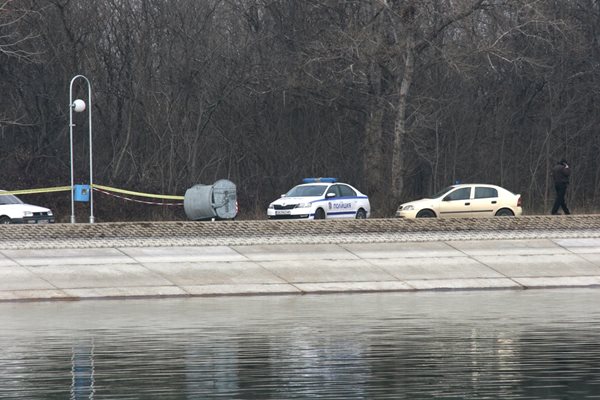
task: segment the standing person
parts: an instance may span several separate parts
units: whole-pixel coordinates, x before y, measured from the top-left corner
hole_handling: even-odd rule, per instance
[[[556,196],[554,204],[551,211],[551,215],[558,215],[559,208],[563,208],[562,209],[565,215],[569,215],[570,212],[566,204],[565,197],[566,192],[571,172],[566,160],[563,157],[552,169],[552,175],[554,182],[556,192]]]

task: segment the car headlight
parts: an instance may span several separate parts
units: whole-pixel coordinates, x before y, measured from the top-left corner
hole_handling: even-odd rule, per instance
[[[272,204],[271,203],[268,207],[268,209],[274,209],[274,205]]]
[[[300,203],[296,205],[295,208],[307,208],[311,207],[311,203]]]
[[[33,216],[33,212],[29,211],[24,211],[23,214],[24,217],[31,217]]]
[[[53,213],[50,209],[47,213],[48,216],[53,216]]]
[[[405,205],[407,206],[403,206],[402,209],[404,211],[409,211],[414,210],[414,206],[412,205]]]

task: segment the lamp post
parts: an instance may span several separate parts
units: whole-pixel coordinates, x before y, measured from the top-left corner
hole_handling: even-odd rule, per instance
[[[70,156],[71,178],[71,223],[75,223],[74,190],[75,190],[74,181],[73,152],[73,127],[75,126],[73,123],[73,111],[78,112],[83,112],[86,108],[86,103],[82,100],[78,99],[73,102],[73,84],[76,79],[80,78],[84,79],[87,84],[88,92],[88,101],[87,105],[88,113],[89,141],[89,160],[90,210],[89,222],[94,223],[93,208],[93,174],[92,151],[92,120],[91,111],[92,107],[91,96],[91,85],[88,79],[82,75],[78,75],[73,77],[70,83],[70,100],[69,104],[70,124]]]

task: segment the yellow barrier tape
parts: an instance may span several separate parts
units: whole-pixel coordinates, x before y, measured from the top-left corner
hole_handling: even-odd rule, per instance
[[[30,194],[41,193],[54,192],[67,191],[71,191],[71,186],[63,186],[59,187],[45,188],[33,189],[29,189],[9,191],[0,191],[0,195],[15,195]]]
[[[133,195],[142,197],[157,198],[163,199],[180,200],[184,200],[184,196],[166,195],[161,195],[145,193],[131,191],[120,189],[95,184],[91,185],[95,188],[102,189],[108,191],[125,194]]]
[[[96,188],[105,190],[107,191],[144,197],[177,200],[184,200],[184,196],[167,195],[163,195],[144,193],[131,191],[94,184],[92,186]],[[35,189],[29,189],[9,191],[0,191],[0,195],[18,195],[29,194],[44,193],[66,191],[71,191],[71,186],[62,186],[60,187],[43,188]]]

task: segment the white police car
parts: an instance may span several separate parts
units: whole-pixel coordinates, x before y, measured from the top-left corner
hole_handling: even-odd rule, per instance
[[[348,218],[364,219],[370,216],[370,205],[368,197],[360,192],[355,188],[347,184],[338,182],[336,178],[304,178],[304,183],[293,188],[279,199],[272,202],[267,209],[267,215],[269,219],[305,219]]]

